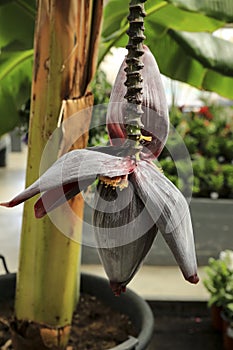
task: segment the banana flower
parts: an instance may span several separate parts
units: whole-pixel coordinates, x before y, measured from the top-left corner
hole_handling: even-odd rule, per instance
[[[186,280],[192,283],[198,283],[197,267],[191,219],[187,202],[181,193],[163,174],[152,162],[160,153],[164,146],[168,133],[168,119],[166,102],[159,71],[154,58],[147,47],[142,59],[144,66],[142,72],[144,91],[142,104],[144,108],[142,138],[142,149],[136,154],[124,143],[127,137],[124,124],[125,105],[124,100],[125,88],[122,83],[124,72],[125,63],[122,64],[113,89],[107,115],[107,126],[111,145],[104,147],[96,147],[71,151],[60,158],[36,181],[13,199],[0,205],[7,207],[13,207],[40,193],[40,197],[35,204],[35,217],[40,218],[84,190],[98,178],[93,219],[93,224],[100,256],[114,293],[118,295],[125,290],[126,286],[133,277],[150,249],[159,229],[175,257]]]

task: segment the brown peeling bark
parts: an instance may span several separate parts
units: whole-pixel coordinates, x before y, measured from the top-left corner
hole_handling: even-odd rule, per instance
[[[63,130],[63,138],[60,146],[59,153],[59,157],[71,150],[76,149],[85,148],[87,144],[88,140],[88,133],[91,120],[92,112],[92,108],[94,101],[94,96],[89,92],[84,96],[77,99],[71,99],[63,101],[62,113],[63,115],[63,122],[62,126]],[[69,200],[69,204],[75,214],[82,220],[84,209],[84,201],[81,193]],[[83,227],[79,227],[81,222],[73,220],[73,216],[70,215],[69,220],[72,222],[72,226],[77,228],[71,238],[78,240],[75,236],[75,232],[79,232]],[[67,212],[66,215],[69,215]]]
[[[62,119],[63,123],[62,126],[63,132],[63,136],[59,152],[59,157],[61,156],[70,150],[75,149],[82,148],[86,147],[88,139],[88,134],[92,113],[92,108],[94,100],[94,96],[89,92],[84,96],[78,99],[74,99],[64,100],[62,106]]]

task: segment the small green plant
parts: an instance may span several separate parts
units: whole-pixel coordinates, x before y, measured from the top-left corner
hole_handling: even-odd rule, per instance
[[[229,250],[224,250],[226,251],[221,252],[218,259],[210,258],[208,265],[205,269],[207,276],[203,281],[203,284],[210,294],[210,297],[207,305],[211,306],[214,304],[219,307],[222,307],[230,312],[231,309],[233,314],[233,251]]]

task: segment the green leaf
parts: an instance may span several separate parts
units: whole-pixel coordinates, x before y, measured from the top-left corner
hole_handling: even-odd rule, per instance
[[[202,86],[203,89],[206,90],[215,92],[227,98],[232,99],[233,99],[233,91],[232,87],[233,81],[232,77],[227,77],[222,75],[222,74],[215,72],[211,70],[208,70],[205,75],[203,79]]]
[[[187,54],[192,57],[197,59],[204,67],[209,68],[216,71],[221,73],[227,76],[233,76],[233,63],[232,59],[233,55],[233,44],[230,42],[214,36],[208,33],[198,33],[180,32],[170,31],[171,35],[176,41],[179,45],[183,47]]]
[[[36,2],[29,0],[0,0],[0,46],[1,50],[0,59],[0,108],[1,112],[0,117],[0,135],[11,130],[17,125],[19,118],[18,112],[21,107],[30,97],[30,91],[32,70],[33,50],[32,51]]]
[[[169,35],[165,35],[162,39],[158,38],[154,38],[154,42],[149,43],[149,46],[156,59],[160,69],[161,73],[162,73],[173,79],[187,82],[196,87],[201,89],[203,79],[206,73],[201,64],[196,60],[192,59],[192,57],[187,55],[183,47],[182,47]]]
[[[227,22],[233,22],[233,5],[232,0],[187,0],[168,0],[166,1],[174,5],[182,8],[186,10],[203,13],[204,14],[208,16],[223,20]]]
[[[170,27],[175,30],[190,31],[207,31],[211,32],[223,26],[224,22],[211,18],[207,17],[204,15],[183,10],[165,2],[167,1],[158,0],[155,5],[154,0],[148,0],[146,4],[146,9],[147,15],[145,19],[146,32],[147,40],[153,40],[154,37],[160,37],[166,33]],[[112,46],[125,46],[128,39],[126,32],[128,28],[128,24],[125,20],[128,12],[128,3],[124,0],[110,0],[105,8],[104,15],[104,22],[102,36],[102,43],[99,58],[99,62],[101,62]]]
[[[127,20],[126,19],[128,12],[128,6],[122,6],[122,2],[118,0],[112,0],[111,2],[111,6],[108,4],[105,8],[104,15],[104,19],[102,31],[102,36],[107,37],[118,30],[121,23],[123,19]],[[114,11],[111,9],[114,8]]]
[[[29,59],[32,59],[33,55],[33,50],[26,50],[28,51],[10,52],[3,52],[0,56],[0,64],[1,68],[0,75],[0,82],[1,84],[4,80],[4,79],[10,76],[15,69],[15,71],[21,69],[22,69],[22,64]],[[27,71],[26,74],[28,73]]]
[[[0,56],[0,107],[1,112],[0,117],[0,135],[13,129],[16,125],[18,121],[18,111],[23,103],[29,98],[30,94],[31,79],[32,73],[33,50],[27,50],[27,51],[8,53],[10,52],[5,53],[3,52]]]
[[[187,11],[172,5],[173,4],[167,4],[163,6],[159,7],[154,5],[154,1],[149,0],[146,9],[147,15],[145,19],[145,25],[147,28],[147,23],[148,21],[153,24],[151,25],[158,24],[167,29],[171,29],[175,30],[197,32],[206,31],[211,32],[217,29],[223,25],[223,21],[211,18],[200,13]]]
[[[233,83],[233,66],[231,57],[233,57],[233,44],[221,39],[212,36],[206,33],[183,33],[170,30],[168,33],[170,35],[165,35],[161,38],[155,38],[149,41],[149,46],[157,61],[161,72],[173,79],[185,82],[200,89],[214,91],[224,96],[233,99],[233,90],[231,87]],[[204,49],[208,46],[208,51]],[[208,36],[210,40],[207,45],[208,40]]]
[[[5,0],[0,0],[0,6],[6,5],[6,4],[10,2],[11,1]],[[12,0],[12,1],[13,1],[14,0]]]
[[[145,18],[146,36],[147,37],[145,42],[150,48],[157,60],[160,69],[163,74],[173,79],[185,82],[200,89],[214,91],[228,98],[233,98],[232,80],[233,74],[233,65],[232,61],[233,53],[233,44],[221,39],[214,37],[210,34],[217,29],[224,26],[224,23],[232,21],[233,7],[233,2],[229,0],[205,0],[200,2],[199,0],[174,0],[164,1],[160,0],[156,1],[148,0],[146,4],[147,17]],[[103,37],[98,61],[102,61],[104,57],[109,51],[112,46],[126,46],[128,39],[126,33],[128,27],[125,21],[125,17],[127,12],[127,3],[123,0],[110,0],[105,9]]]
[[[145,25],[153,28],[154,34],[157,35],[161,35],[161,33],[170,29],[185,31],[190,31],[194,32],[199,31],[207,31],[211,32],[223,26],[224,24],[221,18],[220,20],[213,19],[199,13],[191,13],[190,11],[186,11],[170,4],[169,5],[166,1],[158,0],[155,5],[153,0],[148,0],[146,4],[146,11],[147,15],[145,19]],[[126,18],[128,11],[128,3],[123,0],[110,0],[105,8],[104,15],[104,21],[102,33],[103,41],[114,41],[114,46],[119,46],[118,39],[119,41],[124,34],[125,36],[128,26]]]
[[[33,12],[35,8],[35,1],[31,2],[30,0],[20,0],[16,1],[12,1],[4,2],[0,8],[0,49],[10,45],[19,50],[28,49],[32,48],[33,44],[34,21],[34,17]],[[34,6],[33,8],[32,3]]]
[[[0,89],[0,108],[1,112],[0,119],[0,136],[10,131],[17,125],[19,118],[18,114],[16,112],[16,108],[13,96],[4,91],[5,90]]]

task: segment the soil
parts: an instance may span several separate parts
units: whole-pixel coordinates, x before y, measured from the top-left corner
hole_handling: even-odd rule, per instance
[[[154,315],[155,324],[153,337],[147,349],[148,350],[153,350],[157,349],[162,350],[195,350],[199,349],[203,350],[223,350],[223,346],[222,333],[217,331],[213,328],[211,323],[210,312],[207,306],[206,302],[166,301],[148,301]],[[81,320],[75,320],[76,316],[74,316],[74,322],[80,322],[79,331],[83,331],[81,334],[84,340],[84,332],[88,333],[88,340],[91,332],[95,340],[88,344],[84,345],[80,345],[82,350],[106,349],[102,345],[98,348],[94,347],[97,343],[96,339],[98,338],[96,331],[101,326],[98,326],[99,315],[99,311],[105,313],[103,309],[93,297],[87,297],[86,304],[92,304],[92,308],[84,304],[85,300],[78,306],[85,309],[79,309],[78,313],[82,318],[85,314],[93,322],[89,329],[85,328]],[[0,316],[5,314],[4,319],[0,317],[0,350],[10,350],[10,347],[1,348],[2,345],[9,341],[10,335],[7,319],[12,315],[12,305],[10,309],[8,304],[0,308]],[[112,321],[117,325],[117,329],[122,326],[124,330],[127,329],[129,319],[125,324],[124,317],[119,316],[114,312],[108,310],[104,317],[109,321],[104,326],[104,330],[107,334],[107,339],[111,333],[110,344],[112,343],[114,333],[110,325],[109,319],[117,317],[119,321]],[[76,327],[73,327],[73,332],[71,336],[70,344],[67,350],[74,350],[79,349],[76,344],[74,348],[73,345],[78,337],[82,337],[75,332]],[[92,310],[89,314],[87,310]],[[102,344],[107,340],[104,339]],[[130,323],[129,328],[131,329]]]
[[[73,321],[72,330],[70,338],[70,343],[71,348],[66,350],[101,350],[110,349],[127,340],[129,335],[137,336],[137,333],[128,317],[124,314],[114,311],[108,306],[94,296],[86,295],[85,294],[81,296],[80,301],[74,314]]]
[[[70,338],[67,350],[105,350],[110,349],[127,340],[129,335],[138,336],[128,316],[114,311],[109,307],[95,297],[86,294],[82,294],[80,300],[74,313]],[[13,304],[9,302],[0,306],[0,348],[3,350],[14,350],[11,344],[10,335],[9,322],[13,316]]]

